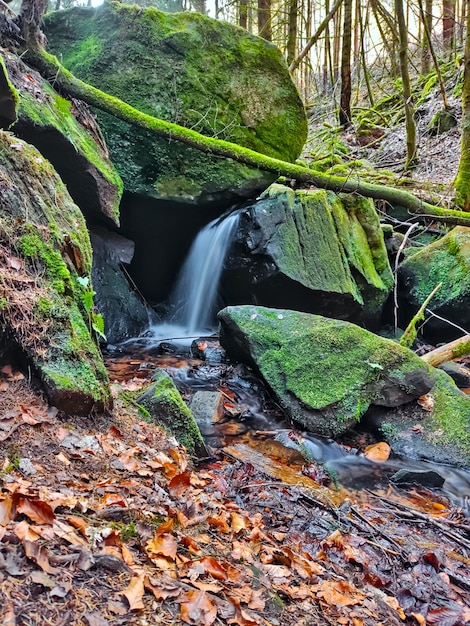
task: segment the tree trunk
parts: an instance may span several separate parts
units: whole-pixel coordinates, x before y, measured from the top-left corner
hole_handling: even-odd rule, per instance
[[[23,0],[20,10],[19,17],[23,36],[28,47],[34,50],[43,48],[44,40],[44,36],[40,30],[40,26],[44,15],[47,9],[48,0]]]
[[[431,39],[433,19],[432,15],[433,5],[433,0],[425,0],[424,15],[423,14],[422,19],[424,34],[421,55],[421,73],[426,76],[430,70],[430,47],[432,43]]]
[[[289,3],[288,26],[287,53],[287,64],[290,66],[294,60],[296,55],[297,41],[298,19],[298,0],[290,0]]]
[[[271,0],[258,0],[258,35],[269,41],[272,41],[271,16]]]
[[[342,45],[341,64],[341,87],[339,113],[339,123],[346,127],[350,125],[351,121],[351,56],[352,34],[352,0],[344,0],[343,4],[344,8]]]
[[[345,178],[328,174],[324,174],[306,167],[282,161],[229,142],[202,135],[193,130],[151,116],[142,112],[114,97],[78,79],[60,64],[56,58],[42,50],[29,50],[24,53],[25,61],[37,68],[44,77],[53,77],[54,87],[66,93],[70,96],[84,101],[130,124],[147,130],[155,135],[165,137],[172,141],[180,141],[198,150],[231,159],[259,169],[271,172],[325,189],[337,192],[353,193],[403,206],[413,213],[437,219],[449,224],[456,224],[470,226],[470,213],[443,209],[425,202],[402,189],[396,189],[377,184],[371,184],[350,176]]]
[[[404,13],[403,0],[395,0],[395,8],[398,25],[400,49],[399,52],[400,70],[403,86],[403,93],[405,113],[406,145],[406,150],[405,169],[409,169],[416,163],[417,159],[416,130],[414,119],[414,109],[412,101],[412,94],[409,74],[408,69],[408,33]]]
[[[454,36],[455,14],[455,0],[443,0],[442,32],[443,42],[443,47],[447,58],[451,58],[454,45]]]
[[[239,18],[238,22],[240,27],[247,29],[248,21],[248,0],[239,0],[238,8],[239,14]]]
[[[464,62],[464,82],[462,92],[462,133],[460,159],[458,171],[454,184],[456,192],[455,203],[465,210],[470,210],[470,12],[467,5],[466,18],[466,32]]]

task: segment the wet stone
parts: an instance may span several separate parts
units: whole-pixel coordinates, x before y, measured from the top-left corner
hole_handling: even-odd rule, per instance
[[[390,478],[390,481],[398,485],[418,485],[429,488],[438,487],[442,487],[445,481],[445,479],[437,472],[432,470],[426,471],[421,471],[401,469]]]

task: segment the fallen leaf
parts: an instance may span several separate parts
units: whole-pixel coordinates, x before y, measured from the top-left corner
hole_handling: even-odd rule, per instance
[[[151,555],[161,555],[165,557],[169,558],[173,560],[176,558],[177,550],[177,543],[173,536],[167,534],[163,534],[165,535],[156,536],[147,544],[146,549],[147,553]]]
[[[229,599],[231,603],[235,609],[235,613],[234,617],[228,619],[227,622],[229,624],[237,624],[240,626],[256,626],[260,623],[251,617],[248,613],[241,608],[240,601],[236,598],[230,597]]]
[[[378,442],[378,443],[367,446],[364,451],[364,456],[369,460],[375,462],[383,462],[389,459],[391,451],[390,445],[385,442]]]
[[[25,540],[30,541],[36,541],[40,538],[40,534],[30,526],[26,520],[22,520],[21,522],[15,524],[14,529],[15,534],[21,541]]]
[[[16,616],[14,610],[13,602],[9,599],[6,599],[6,604],[3,608],[3,613],[1,616],[2,621],[1,622],[1,626],[16,626],[17,622],[16,621]]]
[[[121,595],[125,596],[129,604],[130,610],[140,610],[145,608],[143,601],[143,596],[145,592],[144,585],[144,575],[132,578],[128,586],[121,594]]]
[[[208,517],[207,521],[209,524],[218,528],[220,532],[225,533],[230,533],[230,528],[227,522],[227,515],[225,511],[221,511],[220,515]]]
[[[14,519],[15,515],[13,507],[13,500],[11,496],[7,496],[2,500],[0,502],[0,525],[5,526]]]
[[[190,487],[190,483],[191,473],[188,471],[183,472],[183,473],[175,475],[170,481],[168,488],[170,493],[173,497],[177,498],[183,495],[186,490]]]
[[[109,622],[98,610],[94,610],[94,611],[84,614],[84,618],[89,626],[108,626]]]
[[[27,498],[20,498],[17,508],[17,511],[25,515],[38,524],[51,524],[55,521],[55,516],[50,505],[44,501]]]
[[[46,547],[41,545],[36,541],[23,540],[23,545],[26,556],[32,561],[36,564],[45,572],[50,574],[54,574],[59,572],[60,570],[52,566],[49,561],[49,555],[48,551]]]
[[[178,597],[181,593],[181,587],[170,580],[153,579],[146,576],[144,579],[144,587],[154,595],[155,599],[160,600],[164,600],[170,597]]]
[[[418,398],[417,403],[426,411],[431,411],[434,409],[435,401],[432,395],[429,394],[421,396],[422,397]]]
[[[210,626],[215,620],[217,616],[217,610],[206,591],[192,590],[184,594],[179,601],[181,604],[180,618],[186,623],[204,626]]]
[[[364,600],[364,596],[357,588],[345,581],[340,581],[325,580],[321,584],[312,586],[312,590],[318,598],[320,598],[328,604],[336,606],[350,606],[358,604]]]

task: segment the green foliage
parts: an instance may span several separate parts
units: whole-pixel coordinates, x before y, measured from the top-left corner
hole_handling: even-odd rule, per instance
[[[127,542],[132,539],[138,536],[137,528],[135,522],[126,523],[120,522],[111,522],[110,527],[118,532],[122,541]]]

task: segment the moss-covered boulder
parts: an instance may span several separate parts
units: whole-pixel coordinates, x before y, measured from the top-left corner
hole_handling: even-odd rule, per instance
[[[145,9],[113,2],[105,2],[98,8],[74,8],[47,15],[45,26],[49,47],[75,75],[110,94],[153,116],[191,128],[207,135],[231,141],[283,160],[294,161],[299,155],[306,138],[307,126],[305,111],[281,53],[275,46],[232,25],[195,13],[162,13],[152,7]],[[253,197],[275,179],[275,175],[224,159],[215,158],[177,142],[160,139],[108,115],[100,113],[99,119],[105,132],[112,159],[123,178],[127,190],[163,199],[176,200],[193,204],[215,201],[226,204],[240,197]]]
[[[147,411],[153,421],[170,433],[181,443],[185,446],[189,453],[198,456],[207,456],[207,451],[200,430],[190,410],[183,400],[171,378],[163,369],[157,369],[152,378],[153,382],[141,396],[137,398],[137,402]]]
[[[120,177],[109,158],[106,146],[94,118],[83,103],[64,99],[36,72],[27,66],[14,54],[5,50],[1,50],[11,80],[19,95],[18,119],[12,129],[17,136],[35,146],[45,158],[49,160],[61,177],[74,201],[80,208],[88,220],[114,224],[119,223],[119,204],[123,186]]]
[[[440,282],[442,286],[432,299],[427,308],[444,319],[430,318],[423,330],[429,336],[438,340],[453,339],[463,334],[463,331],[449,325],[444,320],[448,320],[467,330],[470,328],[470,228],[460,226],[455,228],[439,240],[421,249],[405,260],[399,268],[399,285],[402,302],[407,304],[401,310],[407,316],[402,325],[417,311],[427,297]]]
[[[50,165],[37,150],[10,134],[0,132],[0,315],[1,343],[14,344],[37,373],[52,405],[71,414],[86,414],[95,409],[102,409],[111,402],[107,373],[91,329],[99,323],[92,310],[92,289],[90,281],[91,261],[91,247],[83,216],[70,197],[62,181]]]
[[[11,82],[9,78],[7,69],[2,56],[0,54],[0,129],[7,129],[16,121],[17,117],[18,94]]]
[[[231,357],[255,366],[275,394],[277,400],[291,418],[305,426],[309,431],[329,436],[341,433],[358,421],[372,404],[394,406],[408,402],[428,392],[434,384],[435,371],[410,351],[389,340],[377,336],[351,323],[299,312],[250,306],[238,306],[224,308],[218,315],[221,325],[221,342]]]
[[[223,289],[230,301],[245,302],[253,301],[269,307],[282,307],[347,319],[364,320],[369,323],[378,322],[381,309],[391,290],[393,279],[378,217],[372,201],[358,196],[338,195],[323,190],[307,191],[296,191],[274,183],[254,206],[242,215],[238,235],[229,255]]]

